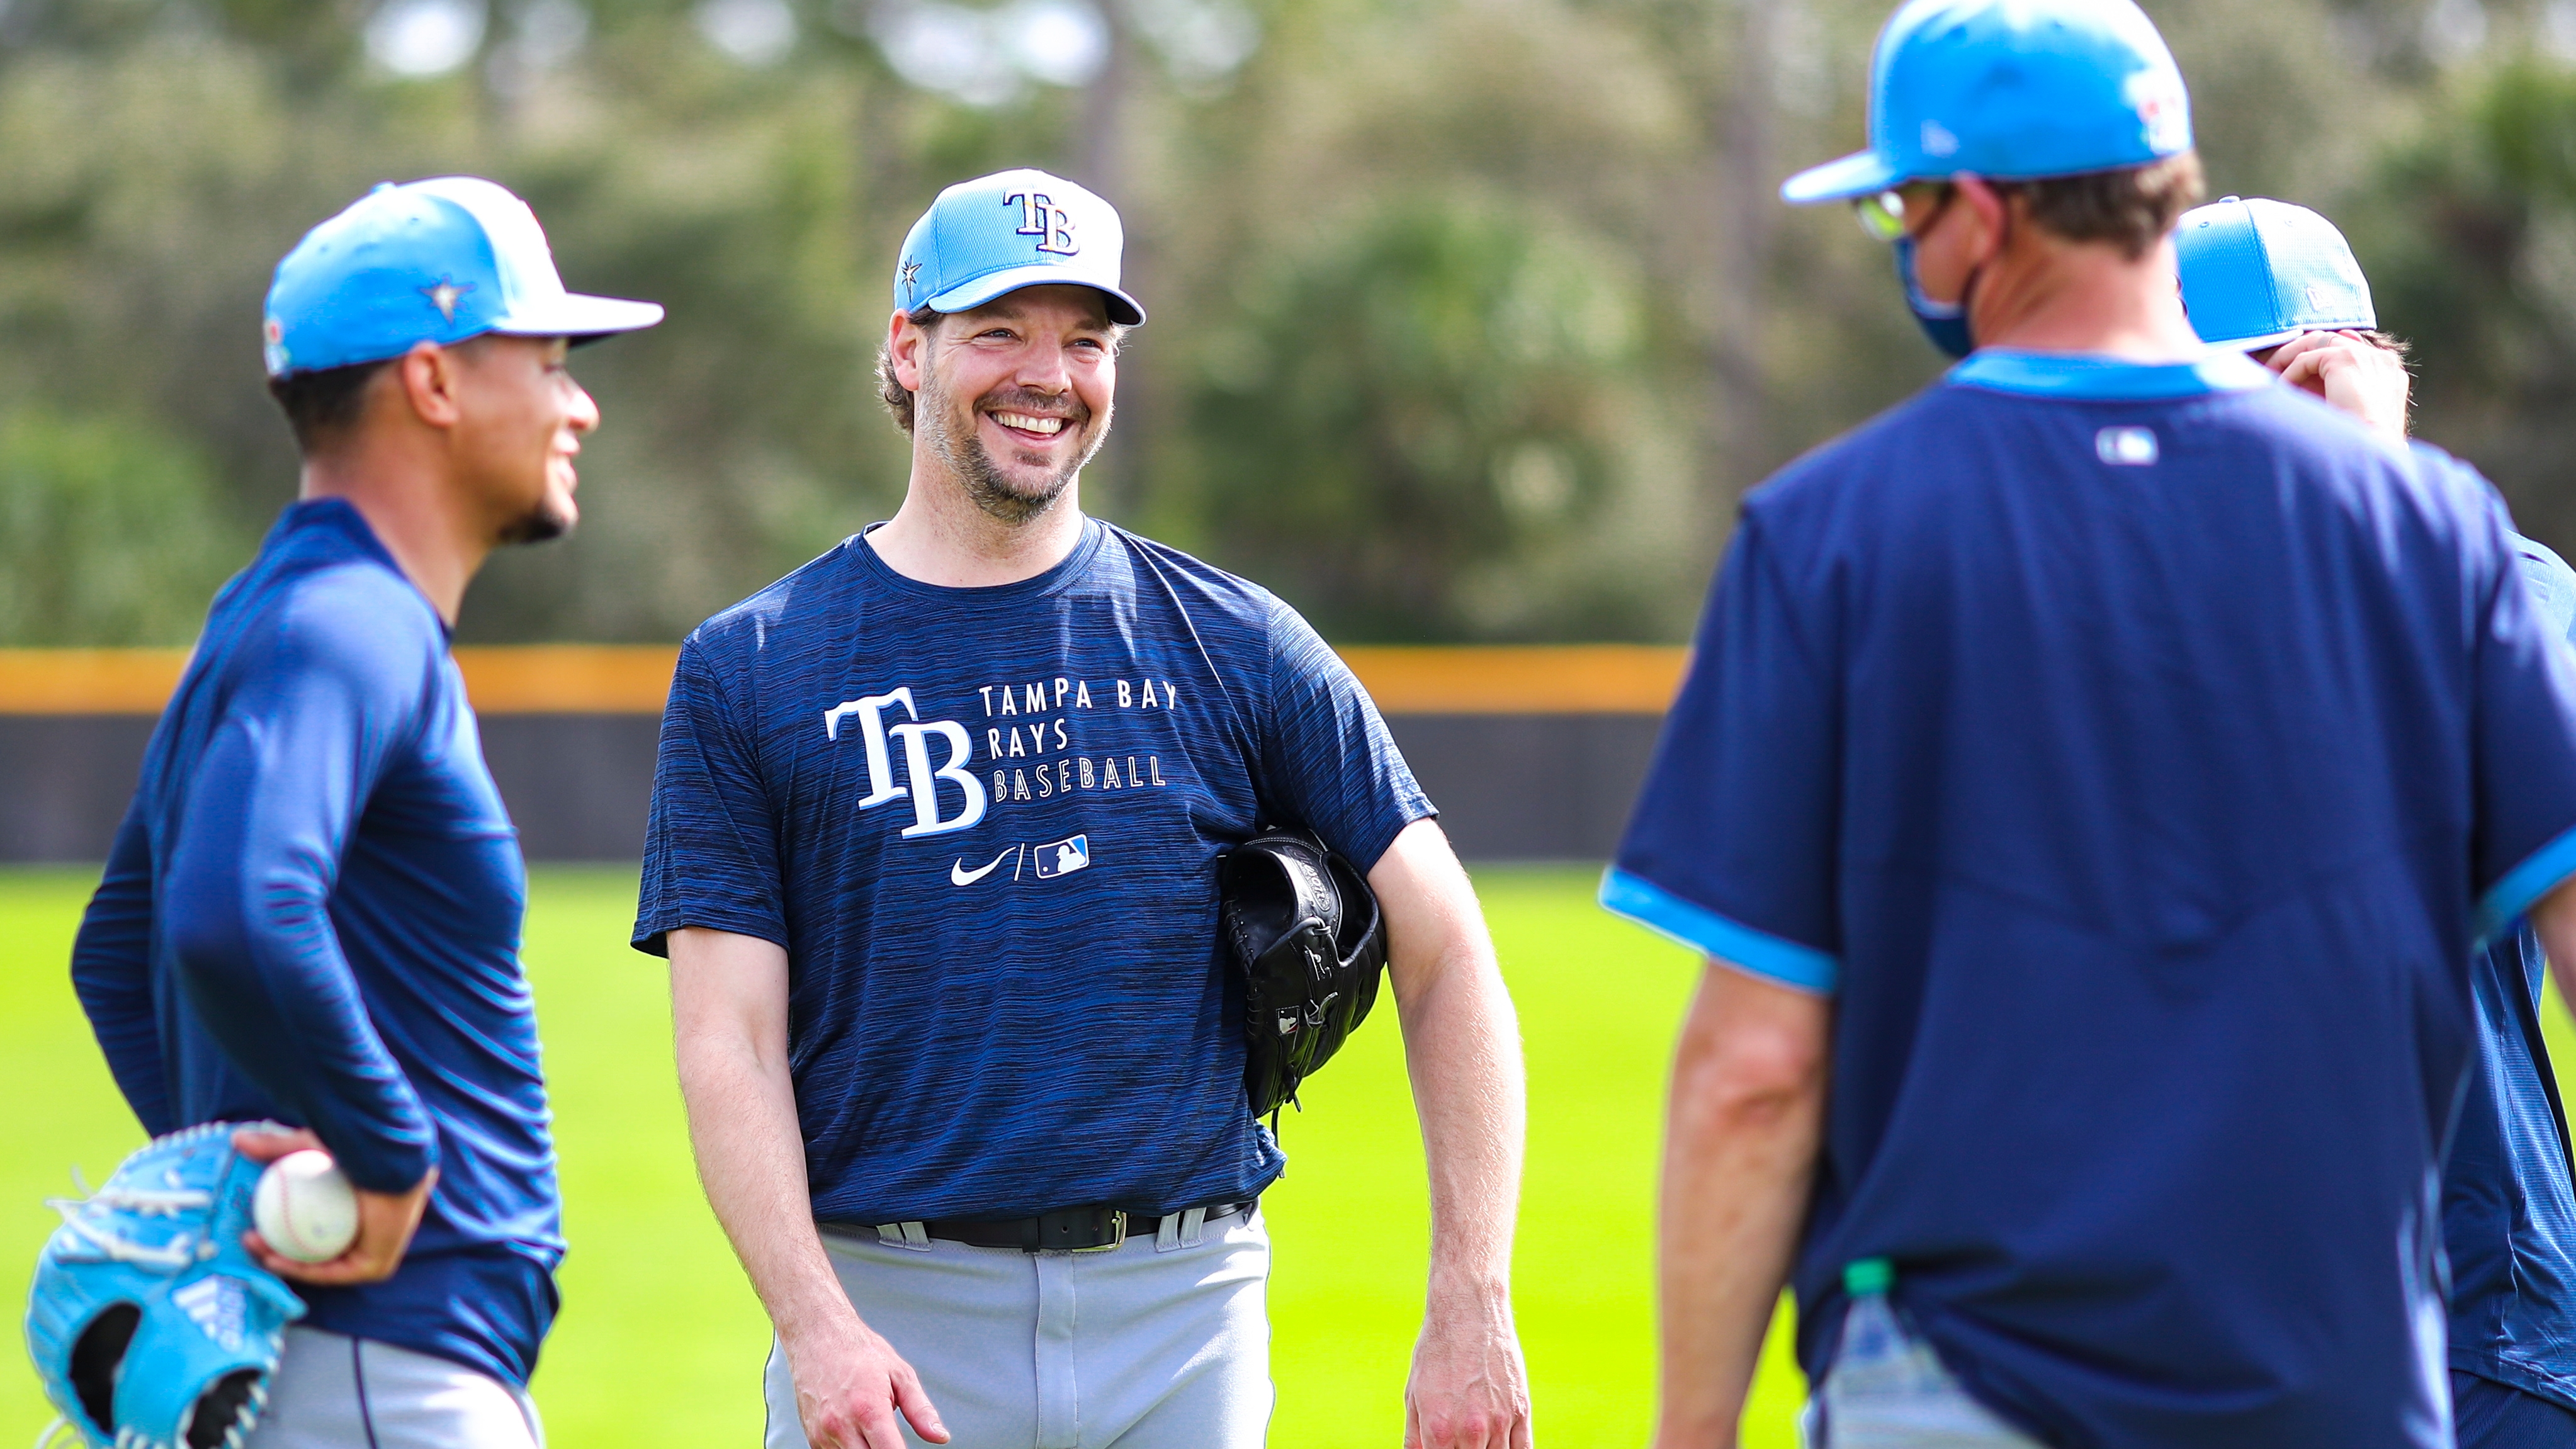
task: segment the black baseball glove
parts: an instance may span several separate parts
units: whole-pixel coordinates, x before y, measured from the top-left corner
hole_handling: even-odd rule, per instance
[[[1218,865],[1223,935],[1245,989],[1246,1092],[1253,1116],[1276,1118],[1281,1105],[1295,1101],[1300,1084],[1330,1058],[1373,1007],[1387,950],[1378,902],[1358,870],[1306,830],[1272,828],[1223,854]]]

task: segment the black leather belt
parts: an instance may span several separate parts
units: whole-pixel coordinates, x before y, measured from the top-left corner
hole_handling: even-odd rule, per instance
[[[1106,1206],[1061,1210],[1032,1217],[1010,1220],[927,1220],[922,1225],[927,1236],[986,1248],[1015,1248],[1025,1252],[1060,1251],[1099,1251],[1117,1248],[1131,1236],[1150,1236],[1158,1233],[1165,1219],[1161,1216],[1132,1214]],[[1240,1202],[1209,1205],[1203,1209],[1206,1220],[1215,1221],[1249,1209],[1253,1203]]]

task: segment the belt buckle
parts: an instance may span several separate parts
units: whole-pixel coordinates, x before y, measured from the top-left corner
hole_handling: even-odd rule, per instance
[[[1122,1246],[1127,1237],[1128,1215],[1122,1210],[1113,1210],[1109,1213],[1112,1235],[1109,1241],[1086,1248],[1071,1249],[1077,1253],[1093,1253],[1113,1251]]]

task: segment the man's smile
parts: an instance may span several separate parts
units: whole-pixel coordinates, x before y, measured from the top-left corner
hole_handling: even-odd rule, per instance
[[[1073,420],[1066,417],[997,409],[983,414],[1002,428],[1026,441],[1041,444],[1051,442],[1062,434]]]

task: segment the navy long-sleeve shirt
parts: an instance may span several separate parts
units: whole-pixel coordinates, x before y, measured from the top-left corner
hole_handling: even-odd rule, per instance
[[[383,1193],[409,1189],[434,1165],[442,1174],[402,1268],[386,1283],[303,1290],[314,1326],[431,1353],[523,1385],[556,1305],[551,1273],[562,1252],[559,1198],[531,997],[517,959],[525,880],[515,834],[488,773],[442,622],[348,503],[323,499],[290,506],[251,565],[218,595],[197,649],[151,740],[138,789],[74,948],[73,980],[118,1083],[146,1129],[156,1135],[206,1121],[270,1118],[314,1129],[358,1186]]]

